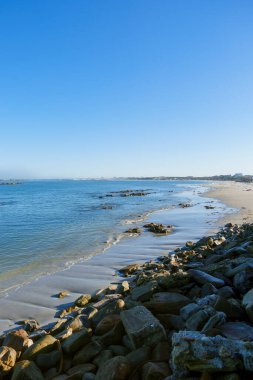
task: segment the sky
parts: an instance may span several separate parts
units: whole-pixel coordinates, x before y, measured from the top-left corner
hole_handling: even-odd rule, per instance
[[[82,177],[211,175],[241,172],[253,175],[253,2],[249,0],[41,0],[1,0],[0,5],[0,178],[65,178]]]

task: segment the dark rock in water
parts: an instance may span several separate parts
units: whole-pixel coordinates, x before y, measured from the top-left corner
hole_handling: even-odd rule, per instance
[[[252,341],[253,339],[253,327],[248,324],[244,322],[228,322],[224,324],[223,324],[221,328],[220,328],[222,335],[226,337],[226,338],[240,340],[248,341]]]
[[[121,318],[127,334],[130,340],[132,347],[132,349],[136,349],[144,345],[153,346],[161,341],[166,340],[166,335],[165,331],[163,327],[160,323],[152,314],[152,313],[143,306],[137,306],[129,310],[123,311],[121,314]]]
[[[102,204],[101,209],[107,210],[111,210],[113,207],[110,205],[103,205]]]
[[[172,229],[170,225],[168,229],[165,225],[161,224],[152,223],[148,223],[143,226],[144,228],[148,229],[148,231],[158,234],[167,234],[172,232]]]
[[[204,207],[207,209],[214,209],[216,207],[212,206],[206,205]]]
[[[187,208],[193,206],[189,203],[179,203],[178,206],[182,208]]]
[[[140,234],[141,232],[142,231],[138,228],[131,228],[127,230],[126,229],[125,233],[134,234]]]
[[[202,271],[192,269],[188,271],[188,272],[195,281],[200,284],[204,284],[209,283],[216,287],[221,287],[225,285],[224,281],[220,279],[206,273]]]

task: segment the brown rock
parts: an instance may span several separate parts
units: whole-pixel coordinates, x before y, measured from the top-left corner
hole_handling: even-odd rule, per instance
[[[0,347],[0,377],[1,375],[1,374],[5,374],[9,372],[15,364],[17,355],[15,350],[13,348],[5,346],[1,346],[3,347]]]
[[[73,359],[73,364],[75,365],[83,363],[87,363],[89,362],[96,356],[100,353],[102,349],[102,345],[98,342],[96,341],[92,341],[86,345],[79,351],[76,353]]]
[[[95,335],[102,335],[106,333],[114,327],[120,320],[120,316],[116,314],[110,314],[112,315],[105,316],[98,324],[95,330]]]
[[[44,380],[44,378],[40,370],[33,361],[24,360],[19,362],[15,365],[11,380]]]
[[[4,340],[3,345],[6,346],[11,347],[17,351],[20,352],[22,352],[28,348],[32,343],[32,342],[29,338],[27,333],[24,329],[20,329],[20,330],[15,331],[8,334]]]
[[[75,301],[75,305],[79,307],[83,307],[89,303],[91,299],[91,295],[89,294],[85,294],[81,296]]]
[[[53,336],[49,335],[45,335],[28,348],[22,355],[22,360],[31,360],[35,359],[38,354],[47,353],[53,350],[56,342],[56,340]]]
[[[62,345],[62,348],[65,353],[73,353],[75,352],[85,345],[89,343],[91,339],[90,334],[91,333],[89,329],[83,328],[83,329],[73,334],[64,341]]]

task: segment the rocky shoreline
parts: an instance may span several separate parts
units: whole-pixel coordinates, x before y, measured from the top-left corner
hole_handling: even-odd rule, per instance
[[[228,224],[213,237],[205,237],[195,243],[189,241],[181,248],[168,255],[142,265],[132,264],[120,269],[119,274],[125,278],[93,294],[84,294],[58,314],[58,322],[42,329],[36,321],[23,321],[23,328],[0,337],[0,379],[25,380],[95,380],[178,380],[231,380],[250,379],[253,375],[253,224],[234,225]],[[67,298],[67,293],[63,291],[58,296]]]

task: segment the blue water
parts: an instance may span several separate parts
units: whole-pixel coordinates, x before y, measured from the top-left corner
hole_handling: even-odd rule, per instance
[[[172,207],[186,200],[184,195],[180,198],[179,194],[190,187],[203,183],[199,181],[96,181],[59,180],[57,181],[26,181],[15,186],[0,186],[0,289],[4,289],[30,280],[43,273],[51,273],[83,258],[96,254],[118,240],[123,236],[122,232],[129,228],[132,222],[138,221],[141,223],[148,212]],[[113,197],[106,197],[108,193],[127,189],[134,190],[144,190],[150,194],[139,197],[123,197],[113,192]],[[105,206],[113,207],[105,210]]]

